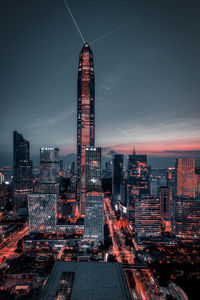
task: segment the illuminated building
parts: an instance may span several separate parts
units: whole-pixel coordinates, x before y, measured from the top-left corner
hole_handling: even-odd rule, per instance
[[[22,205],[22,207],[27,207],[27,195],[31,192],[33,187],[32,168],[32,162],[30,159],[30,146],[28,141],[24,139],[22,134],[20,134],[16,131],[14,131],[13,134],[13,174],[14,200],[14,206],[15,212],[19,213],[19,209]]]
[[[40,148],[40,192],[43,193],[56,193],[58,190],[58,186],[57,181],[58,183],[59,165],[59,149],[51,147],[47,148]]]
[[[41,193],[35,194],[37,193],[33,194],[29,194],[28,196],[28,200],[29,222],[29,230],[31,233],[34,232],[41,232],[41,233],[45,232],[49,232],[51,233],[56,231],[56,227],[57,219],[56,221],[57,205],[57,194],[55,193],[48,193],[50,194]]]
[[[87,193],[86,200],[85,218],[84,223],[84,239],[93,240],[97,242],[103,242],[104,240],[104,197],[103,193],[95,192],[90,192],[92,193]]]
[[[119,154],[115,154],[113,158],[113,162],[112,167],[113,165],[112,182],[112,204],[116,204],[116,202],[121,200],[121,190],[120,190],[123,177],[123,155]]]
[[[154,197],[152,196],[148,196],[142,195],[138,200],[136,204],[136,234],[138,239],[155,237],[160,236],[161,232],[161,227],[160,206],[160,201]]]
[[[3,175],[0,171],[0,184],[2,184],[5,180],[5,178],[4,173]]]
[[[101,148],[91,147],[90,148],[86,148],[86,192],[90,192],[95,191],[101,192],[102,191],[101,176]]]
[[[196,187],[195,192],[197,200],[198,199],[200,199],[200,168],[196,168],[195,172],[196,176]]]
[[[139,197],[143,195],[148,195],[150,191],[149,182],[149,169],[147,166],[147,156],[145,155],[136,155],[134,150],[133,154],[128,156],[127,175],[127,200],[129,215],[129,220],[133,222],[135,222],[135,207]]]
[[[160,201],[161,217],[162,225],[164,230],[166,231],[170,231],[171,229],[171,211],[172,197],[172,193],[170,188],[168,187],[161,187],[159,188],[160,192]]]
[[[194,158],[180,158],[175,161],[176,172],[176,189],[177,197],[190,197],[195,198],[195,162]]]
[[[95,147],[95,108],[94,73],[93,54],[87,42],[83,47],[80,53],[79,59],[78,80],[77,105],[77,199],[79,206],[80,215],[84,215],[85,209],[86,183],[86,148]]]
[[[196,238],[200,238],[200,225],[199,227],[200,221],[200,200],[198,199],[194,199],[190,197],[178,197],[176,203],[176,228],[175,232],[177,237],[184,238],[190,238],[188,239]]]

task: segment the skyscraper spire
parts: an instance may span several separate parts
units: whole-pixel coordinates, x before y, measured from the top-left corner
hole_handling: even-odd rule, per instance
[[[79,209],[80,215],[84,216],[85,208],[86,179],[86,148],[94,147],[95,143],[95,97],[94,74],[93,54],[88,44],[89,43],[85,43],[80,53],[79,60],[78,76],[77,105],[77,200],[79,204]]]

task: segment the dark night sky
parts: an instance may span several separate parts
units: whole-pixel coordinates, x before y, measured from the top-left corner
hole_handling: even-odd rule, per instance
[[[200,4],[199,0],[147,0],[98,0],[67,0],[85,38],[90,43],[106,33],[106,36],[91,46],[94,53],[96,81],[96,141],[97,145],[127,152],[135,145],[139,152],[153,153],[178,150],[200,150],[200,85],[199,81],[200,75],[200,20],[199,16]],[[12,131],[15,129],[24,134],[24,137],[30,141],[32,154],[38,153],[41,146],[58,146],[63,154],[75,152],[76,140],[76,89],[78,62],[78,56],[83,43],[62,0],[0,0],[0,34],[1,38],[0,57],[0,98],[1,102],[0,119],[0,163],[7,163],[12,157]]]

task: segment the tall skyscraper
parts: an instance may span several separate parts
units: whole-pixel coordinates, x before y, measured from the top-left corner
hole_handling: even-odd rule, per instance
[[[97,242],[103,242],[104,240],[104,198],[103,193],[95,192],[90,192],[92,193],[87,193],[86,200],[85,220],[84,221],[84,238],[86,239],[93,240]]]
[[[54,193],[58,192],[58,185],[59,163],[59,149],[57,148],[50,147],[48,148],[40,148],[40,192],[43,193]]]
[[[94,75],[94,71],[93,54],[88,44],[86,43],[81,50],[79,58],[78,79],[77,104],[77,200],[79,204],[79,209],[80,215],[84,216],[85,210],[86,184],[86,148],[95,147],[95,92]]]
[[[127,175],[127,202],[129,214],[129,220],[133,222],[134,224],[135,220],[135,215],[136,201],[137,203],[139,197],[144,195],[148,195],[150,194],[149,173],[149,169],[147,166],[147,155],[136,155],[135,150],[134,150],[133,154],[128,156]]]
[[[115,154],[113,160],[113,167],[112,184],[112,204],[115,204],[116,202],[121,200],[121,185],[123,178],[123,155],[119,154]]]
[[[190,197],[195,198],[195,186],[196,182],[195,171],[195,162],[194,158],[180,158],[175,161],[176,174],[176,187],[177,197]]]
[[[22,206],[23,207],[27,205],[27,194],[32,191],[33,186],[32,169],[32,162],[30,159],[30,145],[28,141],[24,139],[22,134],[20,134],[16,131],[14,131],[13,134],[13,177],[14,195],[15,199],[14,200],[14,208],[17,213],[20,206]]]

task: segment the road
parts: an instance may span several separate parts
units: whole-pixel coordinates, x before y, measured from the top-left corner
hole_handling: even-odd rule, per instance
[[[15,254],[15,252],[14,252],[17,247],[17,244],[19,240],[27,234],[29,230],[28,226],[26,226],[26,227],[19,231],[13,234],[11,235],[13,236],[8,237],[5,241],[1,243],[0,248],[0,261],[1,261],[3,257],[9,258]]]

